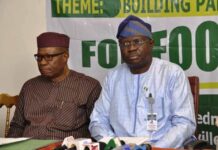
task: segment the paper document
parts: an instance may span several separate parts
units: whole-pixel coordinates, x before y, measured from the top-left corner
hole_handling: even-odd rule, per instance
[[[30,139],[31,138],[0,138],[0,145],[8,144],[22,141]]]

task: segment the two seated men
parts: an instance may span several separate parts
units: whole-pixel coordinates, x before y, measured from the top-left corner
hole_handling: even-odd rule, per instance
[[[149,137],[149,142],[153,145],[159,147],[165,147],[178,148],[183,146],[184,141],[192,136],[195,131],[196,126],[194,109],[193,104],[193,99],[188,81],[183,70],[177,65],[164,60],[152,57],[152,50],[154,45],[154,41],[152,37],[151,25],[134,16],[128,16],[119,26],[117,36],[119,42],[122,58],[125,63],[110,71],[105,78],[102,91],[99,82],[92,78],[85,75],[69,69],[67,65],[67,61],[69,57],[69,37],[63,34],[47,32],[42,34],[37,37],[38,51],[35,55],[41,75],[34,78],[26,82],[21,91],[13,120],[12,120],[8,136],[11,137],[21,137],[19,136],[47,139],[62,139],[68,136],[81,137],[90,137],[90,132],[92,137],[98,140],[104,137],[129,136],[132,137]]]

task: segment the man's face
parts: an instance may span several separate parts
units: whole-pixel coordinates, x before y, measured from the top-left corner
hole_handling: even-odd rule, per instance
[[[67,65],[67,61],[69,56],[68,52],[66,48],[56,47],[46,47],[44,48],[40,48],[39,47],[38,52],[35,56],[38,63],[38,67],[41,74],[46,77],[50,78],[52,80],[57,78],[63,75],[64,74],[64,70]]]
[[[153,40],[151,40],[147,38],[144,36],[130,36],[132,37],[123,38],[119,40],[120,47],[123,60],[128,64],[130,68],[135,69],[133,68],[140,69],[150,64],[147,63],[150,63],[152,56],[152,49],[154,44]]]

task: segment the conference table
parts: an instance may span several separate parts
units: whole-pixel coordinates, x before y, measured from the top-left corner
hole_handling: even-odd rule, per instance
[[[47,140],[31,139],[26,139],[28,140],[18,141],[20,142],[15,142],[7,144],[0,145],[0,150],[35,150],[44,148],[48,146],[49,144],[50,148],[50,149],[54,149],[55,147],[61,143],[61,141],[55,140]],[[7,138],[1,138],[0,140],[7,140]]]

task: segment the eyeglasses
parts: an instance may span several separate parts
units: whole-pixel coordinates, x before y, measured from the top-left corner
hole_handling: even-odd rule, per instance
[[[51,54],[42,55],[38,54],[34,54],[34,56],[37,62],[39,62],[43,60],[43,58],[47,61],[52,61],[54,57],[64,54],[66,52],[59,52],[61,53]]]
[[[124,41],[119,43],[120,47],[123,48],[130,48],[132,44],[132,46],[134,46],[139,47],[145,44],[148,40],[139,39],[135,39],[131,41]]]

